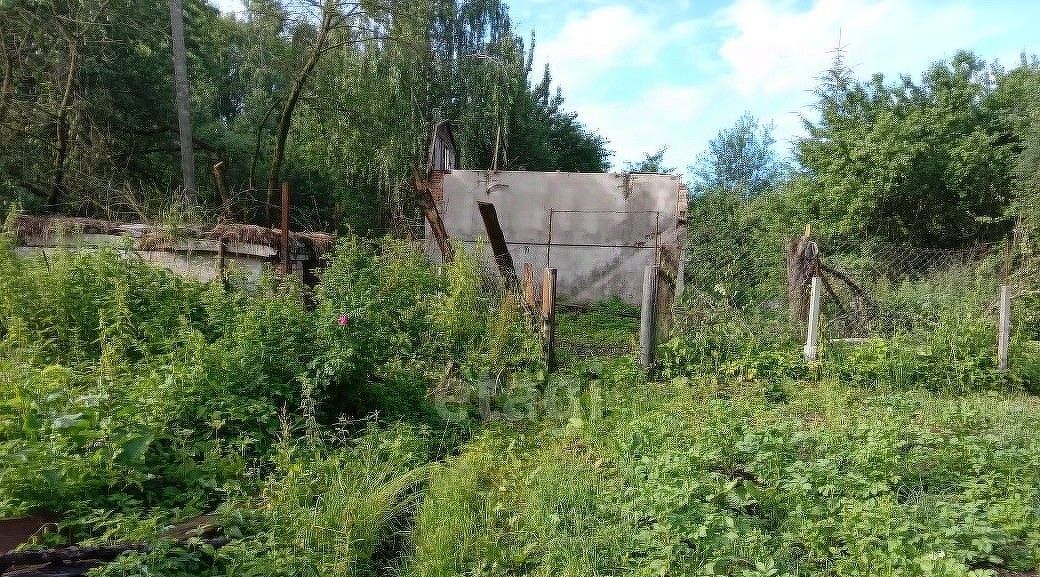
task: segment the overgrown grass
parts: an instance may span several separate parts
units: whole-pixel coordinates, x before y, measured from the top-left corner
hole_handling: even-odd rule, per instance
[[[623,391],[613,415],[586,414],[582,420],[509,440],[490,432],[435,472],[415,527],[417,546],[408,575],[621,575],[964,575],[990,567],[1033,568],[1040,559],[1040,521],[1035,508],[1040,482],[1033,463],[1040,453],[1039,406],[1033,398],[1017,396],[941,397],[924,391],[881,395],[828,382],[788,388],[786,402],[772,402],[767,388],[750,382],[721,387],[715,382],[681,380]]]
[[[250,470],[267,467],[283,420],[296,426],[332,426],[340,419],[377,414],[384,422],[406,420],[437,429],[442,450],[450,450],[472,425],[480,394],[497,404],[507,384],[518,390],[538,381],[541,368],[540,348],[511,299],[502,300],[466,254],[445,271],[437,274],[417,248],[399,241],[372,242],[348,239],[341,243],[312,295],[292,279],[281,283],[269,275],[255,287],[236,281],[227,289],[218,283],[202,285],[145,264],[126,251],[56,252],[44,257],[16,258],[9,239],[0,235],[0,471],[0,517],[44,510],[68,514],[78,536],[90,536],[90,527],[76,519],[96,518],[95,510],[123,513],[159,510],[181,517],[205,511],[251,485]]]
[[[0,456],[0,516],[49,509],[65,514],[65,532],[89,544],[118,539],[153,542],[154,552],[125,555],[102,575],[455,576],[643,575],[830,576],[978,576],[1037,568],[1040,555],[1040,402],[1026,393],[1037,384],[1037,347],[1017,332],[1011,374],[995,370],[991,312],[984,298],[971,302],[952,292],[971,285],[893,286],[885,306],[913,322],[891,324],[882,338],[855,345],[825,344],[819,363],[804,363],[799,338],[776,310],[740,315],[702,303],[677,324],[676,337],[660,347],[661,370],[651,379],[633,360],[637,318],[619,302],[559,315],[563,370],[545,376],[537,342],[512,297],[503,297],[468,254],[438,273],[413,246],[397,241],[344,240],[313,291],[268,276],[255,288],[236,281],[228,288],[185,281],[114,251],[51,254],[47,259],[15,259],[8,240],[0,241]],[[173,522],[215,510],[229,542],[225,547],[170,543],[163,533]]]
[[[558,357],[562,365],[574,364],[592,358],[613,357],[634,352],[638,345],[639,317],[639,309],[618,299],[612,299],[586,307],[565,309],[557,314],[556,336]]]

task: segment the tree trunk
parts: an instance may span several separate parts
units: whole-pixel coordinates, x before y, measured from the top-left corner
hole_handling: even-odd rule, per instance
[[[2,26],[0,26],[0,49],[3,55],[3,61],[2,80],[0,80],[0,125],[4,122],[6,115],[9,100],[9,96],[12,91],[13,75],[13,59],[8,51],[5,32]]]
[[[173,42],[173,57],[177,112],[184,200],[186,207],[190,208],[196,205],[195,165],[194,161],[191,116],[190,89],[188,78],[186,48],[185,44],[182,0],[170,0],[171,29]]]
[[[285,147],[295,108],[309,78],[319,60],[328,40],[330,29],[333,23],[335,8],[331,5],[324,8],[322,18],[316,39],[311,51],[303,67],[294,79],[290,92],[283,105],[279,118],[276,134],[275,146],[267,182],[266,199],[266,219],[269,225],[273,225],[273,214],[272,210],[273,192],[278,188],[281,175],[281,170],[285,153]]]
[[[809,236],[805,235],[797,239],[788,239],[786,244],[787,258],[788,288],[787,286],[789,312],[793,321],[797,323],[804,323],[807,319],[809,307],[809,289],[812,277],[819,273],[818,268],[818,256]]]
[[[79,50],[75,40],[71,36],[67,38],[69,46],[69,52],[67,69],[62,98],[56,116],[56,149],[53,174],[47,203],[50,208],[54,208],[61,199],[65,176],[65,167],[70,147],[69,138],[70,126],[69,115],[76,72],[78,68]]]

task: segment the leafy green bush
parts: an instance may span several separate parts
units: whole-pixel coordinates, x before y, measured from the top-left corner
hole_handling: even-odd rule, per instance
[[[766,404],[756,389],[719,398],[714,388],[684,380],[614,392],[618,410],[608,417],[522,435],[492,430],[473,441],[462,454],[435,468],[415,524],[416,549],[405,575],[587,575],[591,574],[788,576],[803,575],[971,576],[994,575],[993,569],[1026,570],[1040,562],[1040,519],[1033,508],[1040,480],[1030,463],[1038,457],[1037,416],[1030,399],[982,396],[960,399],[934,396],[928,392],[878,393],[838,386],[828,381],[791,389],[787,404]]]
[[[662,377],[667,378],[705,374],[750,381],[760,378],[804,378],[807,374],[798,343],[792,339],[786,320],[780,319],[780,313],[759,311],[750,315],[703,296],[695,301],[689,301],[676,314],[676,321],[672,338],[658,347],[658,356]]]
[[[474,258],[464,254],[442,274],[434,270],[417,247],[398,241],[367,242],[347,237],[329,263],[313,296],[295,280],[265,276],[255,287],[235,278],[229,287],[193,282],[137,260],[125,251],[57,252],[30,258],[17,258],[9,240],[0,236],[0,477],[0,516],[45,508],[82,518],[92,510],[140,511],[146,508],[176,509],[188,514],[210,508],[244,481],[247,471],[271,452],[282,421],[318,419],[325,423],[377,413],[385,419],[407,419],[444,429],[446,418],[468,418],[468,410],[457,414],[437,410],[436,389],[447,375],[465,390],[489,379],[510,383],[514,373],[540,369],[540,348],[511,300],[502,301],[480,276]],[[475,394],[450,399],[464,408],[475,406]]]
[[[508,296],[503,300],[491,279],[481,277],[475,256],[458,249],[456,260],[436,273],[421,250],[409,243],[387,239],[377,244],[356,239],[342,240],[316,291],[316,332],[321,355],[314,365],[314,395],[326,401],[325,410],[335,416],[342,412],[359,415],[378,410],[390,416],[423,415],[427,420],[436,418],[428,393],[434,382],[454,381],[462,391],[461,402],[470,403],[476,393],[470,388],[489,381],[500,385],[509,374],[540,370],[542,362],[539,341],[522,320],[518,304]]]

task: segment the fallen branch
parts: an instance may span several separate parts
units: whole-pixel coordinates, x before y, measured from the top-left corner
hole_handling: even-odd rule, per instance
[[[71,547],[33,551],[21,551],[8,553],[0,555],[0,574],[15,566],[25,566],[60,563],[77,563],[87,561],[98,561],[109,562],[128,552],[149,552],[153,550],[152,545],[145,543],[125,543],[110,546],[88,547]],[[185,540],[175,542],[180,545],[191,545],[202,544],[218,548],[227,544],[230,540],[225,537],[203,540]]]

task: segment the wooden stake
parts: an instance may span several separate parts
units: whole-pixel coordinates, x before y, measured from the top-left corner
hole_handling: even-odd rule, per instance
[[[228,217],[231,210],[231,201],[224,172],[224,161],[219,161],[212,166],[212,172],[214,177],[214,181],[220,198],[224,217]]]
[[[656,342],[656,309],[658,297],[659,277],[660,269],[659,265],[652,265],[645,268],[642,299],[640,333],[640,363],[645,369],[649,369],[654,363],[654,350]]]
[[[1011,298],[1008,284],[1000,286],[1000,302],[999,315],[998,338],[998,369],[1003,371],[1009,369],[1009,353],[1011,314]]]
[[[813,361],[817,359],[820,328],[820,310],[822,291],[822,280],[818,275],[812,278],[810,302],[808,316],[808,322],[807,337],[804,352],[805,361]]]
[[[226,244],[222,237],[218,244],[217,265],[217,278],[226,288]]]
[[[290,274],[291,270],[289,250],[289,208],[290,196],[288,183],[283,182],[281,188],[281,222],[280,226],[281,230],[280,241],[281,263],[281,272],[286,275]]]
[[[556,366],[555,349],[555,338],[556,318],[555,313],[557,269],[553,268],[545,268],[544,273],[542,292],[542,331],[543,345],[547,367],[550,372],[555,370]]]
[[[536,290],[533,266],[530,262],[524,262],[522,270],[522,292],[525,309],[533,315],[537,309],[537,301]]]

